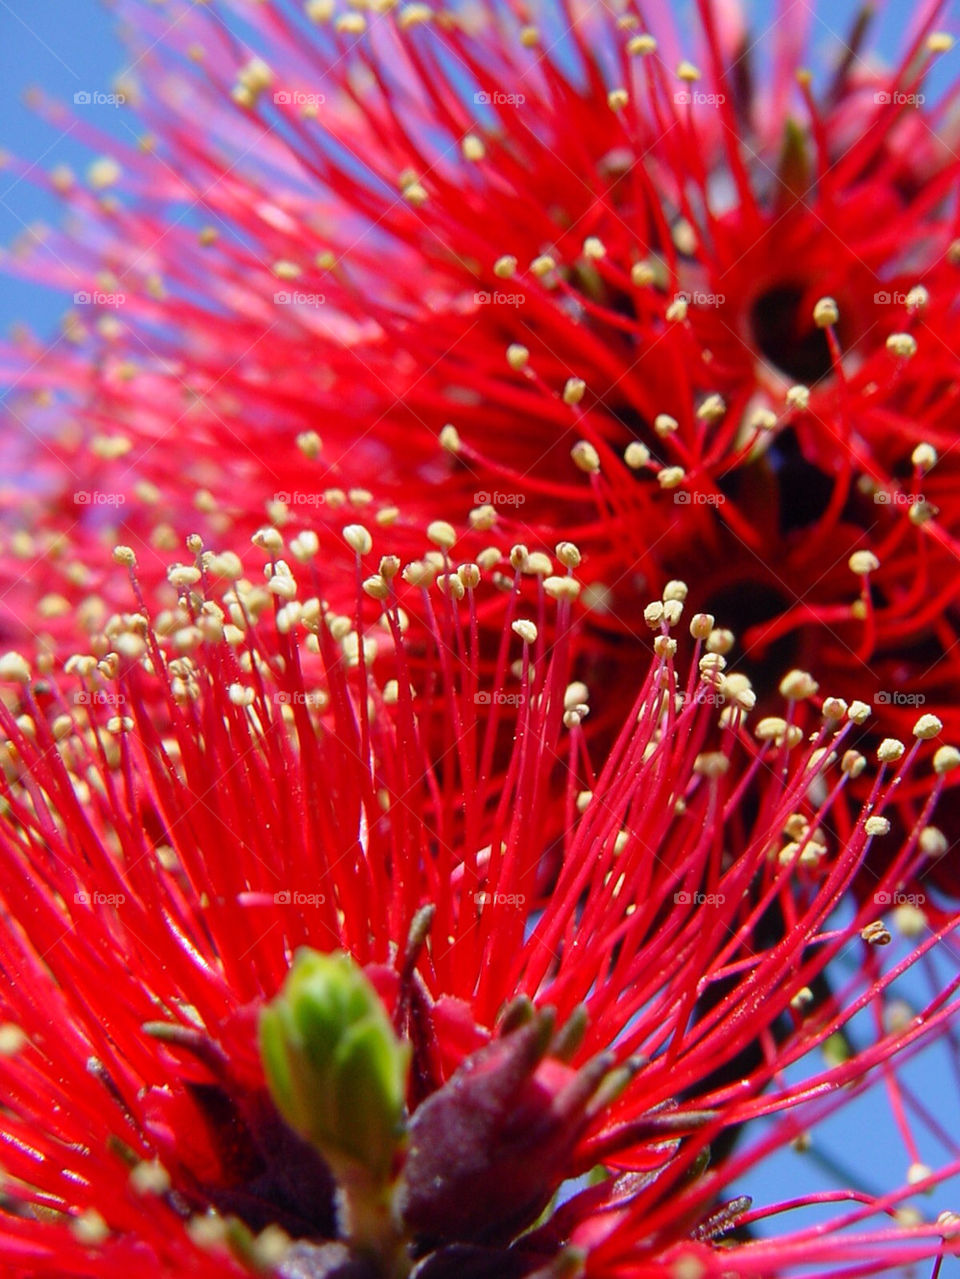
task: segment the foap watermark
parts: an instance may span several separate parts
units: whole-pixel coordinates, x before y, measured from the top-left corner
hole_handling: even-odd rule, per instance
[[[893,290],[880,290],[874,294],[874,303],[880,305],[888,305],[907,306],[909,299],[909,295],[905,292]]]
[[[725,503],[726,498],[723,494],[684,490],[677,490],[674,494],[674,503],[682,505],[712,506],[719,507]]]
[[[724,305],[727,297],[721,293],[713,293],[696,290],[692,291],[680,290],[675,295],[673,300],[685,302],[688,306],[703,307],[712,307],[716,308]]]
[[[489,692],[485,691],[479,691],[474,694],[475,705],[520,706],[525,702],[525,695],[518,693],[506,693],[502,691]]]
[[[487,505],[519,506],[524,504],[526,499],[524,493],[499,491],[476,491],[473,496],[474,504],[478,506]]]
[[[525,295],[518,293],[510,293],[499,291],[491,292],[479,291],[474,294],[474,302],[478,305],[490,305],[509,306],[517,308],[526,303]]]
[[[874,503],[902,507],[928,506],[925,498],[921,495],[912,494],[888,490],[878,490],[874,495]]]
[[[127,297],[122,293],[80,290],[74,293],[73,298],[74,305],[90,305],[117,308],[124,305]]]
[[[80,106],[109,106],[115,108],[122,106],[127,102],[127,95],[121,92],[106,93],[98,90],[81,90],[74,93],[73,100],[74,104]]]
[[[901,91],[880,91],[874,94],[874,103],[879,105],[921,106],[926,102],[926,96],[921,93],[905,93]]]
[[[674,893],[674,903],[682,905],[718,906],[724,904],[726,899],[724,894],[716,893],[689,892],[685,890],[680,890]]]
[[[74,694],[73,699],[74,704],[80,706],[86,705],[115,707],[126,704],[126,697],[122,694],[99,689],[90,691],[81,691]]]
[[[280,502],[288,506],[318,506],[324,503],[325,499],[324,494],[310,491],[278,491],[273,497],[274,502]]]
[[[479,891],[474,894],[474,899],[477,905],[483,906],[487,905],[523,907],[526,903],[526,896],[521,894]]]
[[[677,705],[685,705],[689,702],[699,705],[708,705],[720,707],[726,705],[730,699],[724,696],[720,691],[704,686],[700,686],[689,695],[683,690],[674,694]]]
[[[521,93],[505,93],[499,90],[489,91],[478,91],[472,96],[476,105],[491,105],[498,106],[502,105],[513,106],[519,106],[525,104],[527,98]]]
[[[323,709],[327,704],[327,698],[325,694],[319,691],[312,692],[306,691],[279,691],[274,694],[274,701],[280,705],[301,705]]]
[[[924,705],[926,701],[925,695],[921,693],[906,692],[901,690],[880,690],[874,694],[873,701],[875,705],[885,705],[901,707],[918,707]]]
[[[111,893],[78,891],[74,895],[74,902],[79,905],[112,906],[122,906],[126,900],[126,895],[122,893]]]
[[[316,107],[322,105],[327,101],[323,93],[309,93],[293,90],[281,90],[273,94],[273,102],[278,105],[289,105],[297,107]]]
[[[318,293],[310,293],[299,291],[284,291],[274,293],[274,304],[279,305],[309,306],[315,308],[325,305],[325,295]]]
[[[74,492],[73,499],[75,504],[83,506],[119,506],[125,504],[126,500],[125,494],[118,492],[111,492],[82,490]]]
[[[274,904],[285,905],[318,907],[325,904],[326,898],[324,894],[318,893],[306,893],[290,889],[278,890],[273,895]]]
[[[721,106],[726,102],[726,96],[721,93],[706,93],[696,90],[682,90],[674,93],[674,101],[676,105],[692,105]]]
[[[881,890],[874,894],[873,899],[876,905],[881,907],[892,906],[906,906],[921,907],[928,901],[924,893],[905,893],[898,891],[892,893]]]

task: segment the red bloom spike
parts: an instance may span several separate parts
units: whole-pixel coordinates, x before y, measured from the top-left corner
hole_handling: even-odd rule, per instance
[[[77,111],[73,134],[106,153],[80,182],[58,169],[46,179],[76,218],[32,256],[8,264],[76,295],[63,342],[48,353],[26,338],[4,360],[23,397],[15,412],[46,445],[35,486],[43,508],[5,542],[6,599],[36,637],[64,638],[76,609],[98,627],[103,537],[132,544],[152,593],[163,553],[197,528],[214,538],[231,518],[253,533],[264,512],[297,528],[304,510],[361,509],[376,472],[382,516],[410,534],[436,516],[475,522],[475,556],[488,535],[538,548],[571,536],[582,546],[590,678],[618,669],[641,625],[637,602],[680,576],[711,582],[704,607],[741,617],[745,661],[768,687],[789,665],[817,666],[823,678],[875,705],[887,731],[905,734],[919,704],[934,706],[955,734],[958,515],[952,420],[957,381],[954,87],[934,100],[927,72],[951,39],[935,29],[945,5],[934,0],[917,10],[895,69],[864,68],[865,14],[821,89],[805,67],[810,22],[786,8],[771,29],[769,56],[752,68],[742,19],[715,0],[699,2],[700,36],[678,31],[661,5],[616,17],[566,4],[528,14],[482,6],[469,19],[414,2],[391,12],[235,5],[217,20],[191,4],[152,8],[129,0],[149,89],[128,93],[149,132],[141,147],[118,147]],[[850,577],[850,555],[876,554],[871,572]],[[498,635],[503,615],[492,605],[478,622]],[[200,229],[180,215],[185,202],[202,213]]]
[[[889,1028],[881,1013],[896,977],[952,934],[956,921],[897,944],[897,963],[865,962],[827,1002],[809,1003],[809,989],[852,944],[870,956],[893,935],[873,901],[840,925],[834,915],[902,783],[927,751],[925,727],[910,750],[891,740],[882,746],[868,808],[836,839],[831,826],[862,760],[853,749],[858,710],[801,725],[800,704],[747,730],[748,692],[696,638],[689,668],[676,666],[681,600],[649,606],[661,629],[654,657],[603,767],[588,772],[582,728],[589,691],[568,681],[570,602],[541,586],[537,624],[521,612],[504,631],[495,690],[475,657],[476,619],[490,601],[475,565],[433,582],[420,562],[357,589],[352,622],[323,605],[324,577],[284,566],[281,538],[268,538],[272,614],[249,581],[218,592],[211,577],[174,570],[183,618],[159,627],[142,612],[115,619],[93,654],[35,671],[16,653],[0,659],[5,740],[0,829],[0,898],[11,925],[1,933],[3,1140],[6,1181],[0,1234],[11,1275],[214,1274],[271,1266],[284,1279],[374,1278],[378,1264],[356,1251],[330,1171],[282,1123],[269,1100],[257,1051],[256,1015],[283,983],[297,946],[352,954],[412,1051],[400,1223],[408,1272],[420,1278],[653,1274],[696,1263],[710,1273],[770,1271],[773,1243],[730,1243],[725,1234],[746,1212],[741,1200],[721,1208],[729,1181],[745,1182],[761,1157],[837,1106],[875,1070],[891,1071],[957,1016],[956,978],[908,1025]],[[886,1231],[867,1225],[850,1236],[784,1229],[785,1252],[879,1269],[897,1255],[936,1256],[952,1225]],[[776,1133],[704,1170],[707,1144],[759,1115],[779,1117]],[[890,899],[927,856],[920,826],[898,844],[876,890]],[[810,1056],[872,1007],[872,1038],[819,1069]],[[607,1176],[522,1233],[556,1190],[599,1164]],[[575,798],[557,841],[549,815],[559,778]],[[863,1201],[862,1218],[892,1210],[911,1187]],[[374,661],[367,642],[385,618],[395,646]],[[762,1048],[734,1085],[721,1070],[757,1043]],[[491,773],[492,751],[505,731],[512,741],[503,778]],[[352,525],[344,534],[361,557],[370,551],[367,530]],[[960,761],[951,747],[933,755],[939,778]],[[785,923],[770,936],[772,909]]]

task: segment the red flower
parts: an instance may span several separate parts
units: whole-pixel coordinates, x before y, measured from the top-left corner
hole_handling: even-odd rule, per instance
[[[246,13],[252,58],[220,21],[191,6],[157,13],[132,3],[143,38],[144,119],[150,143],[94,165],[85,187],[59,171],[50,177],[80,225],[22,268],[81,297],[60,347],[33,367],[34,347],[21,352],[21,388],[42,390],[59,434],[68,404],[67,464],[82,476],[91,447],[97,470],[69,483],[56,529],[88,519],[71,494],[124,495],[125,540],[148,539],[158,520],[181,536],[234,507],[260,518],[263,502],[283,493],[294,517],[324,489],[376,485],[411,518],[475,516],[510,540],[546,545],[571,535],[585,548],[594,661],[619,663],[640,626],[636,602],[677,576],[710,575],[713,612],[738,611],[747,657],[776,675],[816,654],[821,675],[882,705],[891,727],[906,732],[913,709],[892,700],[904,686],[954,718],[957,503],[951,420],[956,379],[956,219],[948,199],[959,173],[948,113],[955,91],[934,102],[925,72],[950,39],[934,30],[942,3],[919,9],[894,72],[863,61],[867,17],[838,52],[824,88],[805,71],[810,14],[785,11],[762,35],[759,75],[738,7],[700,0],[697,47],[658,9],[652,35],[637,18],[570,8],[521,21],[485,9],[457,19],[416,3],[381,14],[306,5],[311,24],[282,5]],[[863,593],[845,566],[851,552],[871,548],[880,561]],[[293,440],[319,428],[324,448],[306,469]],[[148,516],[135,511],[134,478],[155,482]],[[197,512],[183,509],[189,482],[210,490]],[[74,133],[103,145],[82,112]]]
[[[362,513],[373,475],[383,519],[396,521],[398,550],[407,551],[427,518],[473,519],[472,557],[491,539],[541,548],[573,536],[584,550],[584,674],[619,679],[643,630],[639,603],[676,577],[710,581],[703,607],[740,625],[744,668],[768,688],[791,666],[816,667],[826,692],[842,687],[873,705],[883,731],[907,733],[919,706],[934,708],[957,734],[956,555],[960,527],[952,421],[955,394],[957,223],[949,198],[958,178],[951,90],[935,101],[926,70],[951,41],[935,29],[942,3],[919,10],[894,71],[864,61],[865,17],[824,76],[806,73],[810,14],[783,12],[760,41],[759,69],[750,66],[754,40],[735,6],[700,0],[697,45],[659,10],[648,21],[572,8],[526,21],[486,9],[455,19],[419,4],[334,14],[327,3],[244,12],[244,40],[200,8],[129,6],[143,35],[143,91],[124,90],[150,132],[141,147],[123,148],[97,134],[79,107],[73,133],[115,157],[94,162],[84,185],[60,169],[48,177],[73,217],[69,228],[11,267],[76,295],[63,340],[51,352],[28,340],[10,354],[20,418],[43,443],[32,484],[40,509],[17,515],[3,561],[9,642],[69,644],[78,617],[95,631],[116,607],[103,550],[119,537],[135,547],[150,594],[158,587],[164,554],[195,530],[216,537],[229,522],[251,534],[263,518],[332,527]],[[916,820],[928,782],[903,793],[904,830]],[[493,605],[483,620],[494,643],[503,618]],[[872,570],[852,575],[849,557],[864,551]],[[958,820],[955,803],[943,816],[951,839]]]
[[[197,566],[174,569],[181,604],[158,626],[139,611],[112,620],[96,653],[33,672],[18,653],[3,657],[5,746],[0,827],[1,964],[4,1199],[0,1235],[9,1275],[229,1274],[260,1266],[288,1279],[384,1275],[387,1257],[362,1246],[339,1162],[319,1155],[345,1131],[354,1154],[377,1132],[371,1112],[327,1113],[317,1147],[280,1119],[257,1052],[257,1018],[285,981],[296,948],[345,953],[374,986],[361,1015],[390,1025],[411,1054],[390,1264],[421,1279],[550,1275],[765,1274],[794,1260],[875,1270],[952,1248],[953,1222],[876,1226],[869,1217],[895,1213],[912,1189],[843,1200],[837,1230],[783,1226],[776,1238],[745,1240],[730,1231],[790,1206],[750,1207],[729,1184],[747,1182],[760,1159],[842,1104],[879,1068],[898,1099],[897,1066],[956,1017],[956,978],[907,1026],[884,1022],[886,994],[907,965],[933,960],[954,922],[930,932],[914,903],[900,909],[895,963],[880,962],[891,932],[878,918],[939,842],[929,817],[957,751],[941,746],[923,822],[898,845],[871,901],[841,924],[834,909],[872,843],[889,832],[884,810],[940,725],[924,716],[909,749],[890,739],[881,749],[869,806],[851,823],[843,794],[867,761],[854,749],[863,708],[831,701],[821,722],[801,724],[798,702],[746,732],[749,689],[702,647],[709,625],[694,617],[691,664],[676,665],[683,587],[646,610],[657,626],[656,652],[607,759],[595,773],[582,740],[589,690],[569,681],[572,577],[543,579],[534,623],[514,587],[493,677],[477,664],[478,618],[489,598],[476,565],[440,574],[387,559],[369,576],[370,535],[354,525],[345,530],[361,579],[351,621],[322,604],[328,581],[308,564],[292,573],[271,538],[265,589],[229,577],[230,558],[197,550]],[[707,1167],[706,1146],[758,1115],[779,1118],[770,1136]],[[810,990],[853,945],[863,960],[835,995],[814,1001]],[[854,1033],[858,1052],[814,1066],[811,1051]],[[509,738],[506,781],[492,779],[491,759]],[[561,837],[550,814],[558,782],[565,797]],[[394,645],[379,657],[369,638],[384,625]],[[588,1189],[570,1181],[594,1170]]]

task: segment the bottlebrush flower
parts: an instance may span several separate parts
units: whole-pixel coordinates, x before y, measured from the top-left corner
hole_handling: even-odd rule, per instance
[[[107,152],[80,182],[59,168],[48,177],[73,219],[14,267],[80,298],[52,353],[29,341],[9,355],[33,430],[64,457],[70,476],[47,477],[63,502],[25,551],[31,564],[66,527],[98,525],[72,494],[126,496],[122,522],[149,578],[148,540],[157,522],[179,538],[196,528],[192,484],[211,523],[237,508],[255,522],[278,493],[297,503],[378,481],[378,492],[416,525],[426,515],[498,525],[503,537],[539,548],[571,535],[584,547],[593,672],[619,664],[641,626],[636,603],[675,578],[710,573],[713,612],[738,611],[746,655],[771,683],[791,665],[809,666],[880,707],[891,731],[907,732],[916,707],[895,702],[898,689],[935,705],[956,732],[955,610],[958,521],[951,413],[957,380],[955,87],[935,99],[926,71],[952,41],[935,27],[946,6],[931,0],[915,7],[896,69],[867,58],[868,9],[831,61],[809,50],[811,11],[784,4],[764,31],[749,31],[738,4],[698,0],[699,32],[680,27],[663,5],[641,14],[547,4],[515,16],[485,5],[457,14],[426,5],[230,4],[214,17],[196,5],[120,5],[137,33],[141,83],[124,86],[145,132],[139,147],[110,143],[77,106],[71,132]],[[850,554],[870,550],[878,567],[859,582],[846,569]],[[84,589],[67,575],[52,593],[72,603]],[[293,446],[308,439],[309,467]]]
[[[927,1173],[903,1109],[914,1102],[896,1069],[960,1012],[954,976],[911,1021],[887,1016],[902,974],[919,961],[936,968],[957,920],[931,930],[915,906],[884,921],[887,906],[938,844],[931,814],[958,751],[940,746],[924,818],[895,849],[873,899],[839,922],[835,909],[874,841],[891,836],[884,810],[932,742],[928,716],[909,747],[890,739],[871,763],[854,746],[864,707],[832,700],[819,722],[801,722],[799,701],[748,729],[749,687],[703,646],[710,620],[695,614],[684,637],[682,585],[646,608],[659,633],[609,756],[594,769],[582,728],[594,693],[570,678],[572,577],[544,578],[533,617],[514,586],[492,676],[478,662],[478,621],[489,596],[478,565],[371,563],[371,536],[354,525],[344,531],[359,573],[351,619],[327,608],[327,578],[312,564],[286,567],[281,538],[268,540],[265,589],[237,575],[232,558],[194,545],[196,573],[178,569],[179,613],[151,622],[129,547],[116,550],[132,577],[131,611],[111,619],[88,653],[35,669],[15,651],[0,659],[4,745],[0,813],[2,1162],[1,1247],[10,1276],[228,1275],[253,1269],[291,1279],[613,1276],[766,1275],[794,1263],[865,1273],[956,1248],[954,1217],[929,1222],[904,1208],[911,1184],[874,1198],[847,1189],[754,1208],[739,1193],[762,1159],[881,1077],[892,1092],[915,1184],[934,1186],[960,1166]],[[761,1115],[777,1122],[753,1146],[708,1160],[725,1133]],[[833,994],[815,1002],[811,990],[852,947],[861,959]],[[851,822],[844,792],[864,769],[873,776],[869,805]],[[839,1205],[832,1226],[792,1224],[790,1212],[809,1203]],[[491,759],[507,744],[506,780],[491,776]],[[753,1238],[743,1229],[773,1216],[776,1233]],[[356,1187],[360,1168],[378,1189],[375,1201]]]

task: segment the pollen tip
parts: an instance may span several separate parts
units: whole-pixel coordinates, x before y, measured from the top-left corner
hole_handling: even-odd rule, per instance
[[[816,303],[813,310],[814,321],[818,328],[827,328],[836,325],[839,319],[839,309],[835,300],[831,297],[826,296],[820,298]]]
[[[372,548],[372,537],[367,528],[360,524],[350,524],[343,527],[342,534],[345,541],[358,556],[369,554]]]
[[[864,576],[878,570],[880,566],[880,561],[872,551],[861,550],[853,553],[848,560],[848,566],[853,573],[860,576]]]
[[[582,471],[588,474],[596,474],[600,469],[600,458],[596,449],[588,440],[578,440],[571,449],[571,456],[576,466]]]

